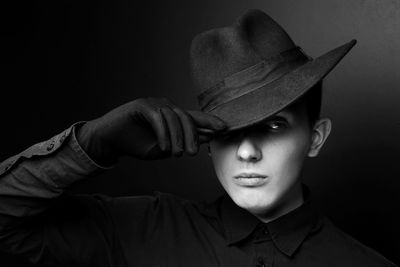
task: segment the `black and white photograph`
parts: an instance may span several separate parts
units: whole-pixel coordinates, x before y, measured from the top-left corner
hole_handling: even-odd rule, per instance
[[[0,267],[59,267],[63,266],[126,267],[394,267],[400,264],[400,0],[271,0],[72,1],[33,1],[1,3],[1,47],[0,226]]]

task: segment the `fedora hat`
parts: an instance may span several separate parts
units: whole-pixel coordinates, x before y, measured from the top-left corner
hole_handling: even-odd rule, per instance
[[[283,109],[295,101],[326,76],[350,50],[355,45],[356,40],[351,41],[332,50],[314,59],[305,54],[303,50],[297,46],[283,28],[269,16],[260,10],[249,10],[243,15],[232,26],[210,30],[199,34],[192,40],[190,52],[190,62],[193,81],[198,92],[197,99],[202,111],[217,116],[226,122],[228,131],[244,128],[255,124]]]

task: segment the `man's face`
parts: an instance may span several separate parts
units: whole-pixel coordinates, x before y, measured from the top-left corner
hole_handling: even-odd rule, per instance
[[[299,178],[304,160],[309,152],[312,136],[312,130],[309,124],[305,104],[299,103],[283,110],[275,115],[252,127],[215,138],[210,142],[211,154],[215,170],[219,180],[224,188],[236,204],[254,214],[274,213],[276,209],[284,209],[299,197],[302,198]],[[247,177],[254,174],[255,178]]]

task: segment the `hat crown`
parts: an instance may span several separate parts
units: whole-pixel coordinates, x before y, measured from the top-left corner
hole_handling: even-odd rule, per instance
[[[259,10],[249,10],[238,19],[237,23],[229,27],[220,28],[207,31],[196,36],[193,40],[191,45],[190,56],[191,69],[194,82],[199,91],[203,91],[212,87],[226,78],[236,73],[252,66],[263,60],[270,58],[295,47],[294,43],[290,37],[282,27],[266,14]]]

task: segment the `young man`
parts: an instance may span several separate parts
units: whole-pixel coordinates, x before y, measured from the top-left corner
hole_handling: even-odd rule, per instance
[[[166,99],[138,99],[117,108],[96,120],[76,124],[50,140],[37,144],[2,163],[0,169],[0,237],[1,249],[27,258],[33,262],[56,266],[312,266],[395,266],[379,254],[357,242],[338,229],[327,219],[315,211],[307,188],[301,184],[300,175],[305,158],[317,155],[330,133],[331,120],[319,117],[322,79],[343,57],[356,42],[350,42],[333,50],[314,60],[305,55],[278,24],[261,11],[253,10],[244,14],[235,25],[202,33],[193,40],[191,52],[191,63],[194,81],[201,92],[198,97],[201,111],[184,111]],[[217,176],[227,193],[214,201],[201,203],[181,199],[173,195],[158,193],[153,196],[141,196],[112,198],[104,196],[68,196],[62,193],[69,185],[114,165],[119,157],[127,155],[142,159],[157,159],[180,155],[184,152],[195,156],[201,143],[208,143]]]

